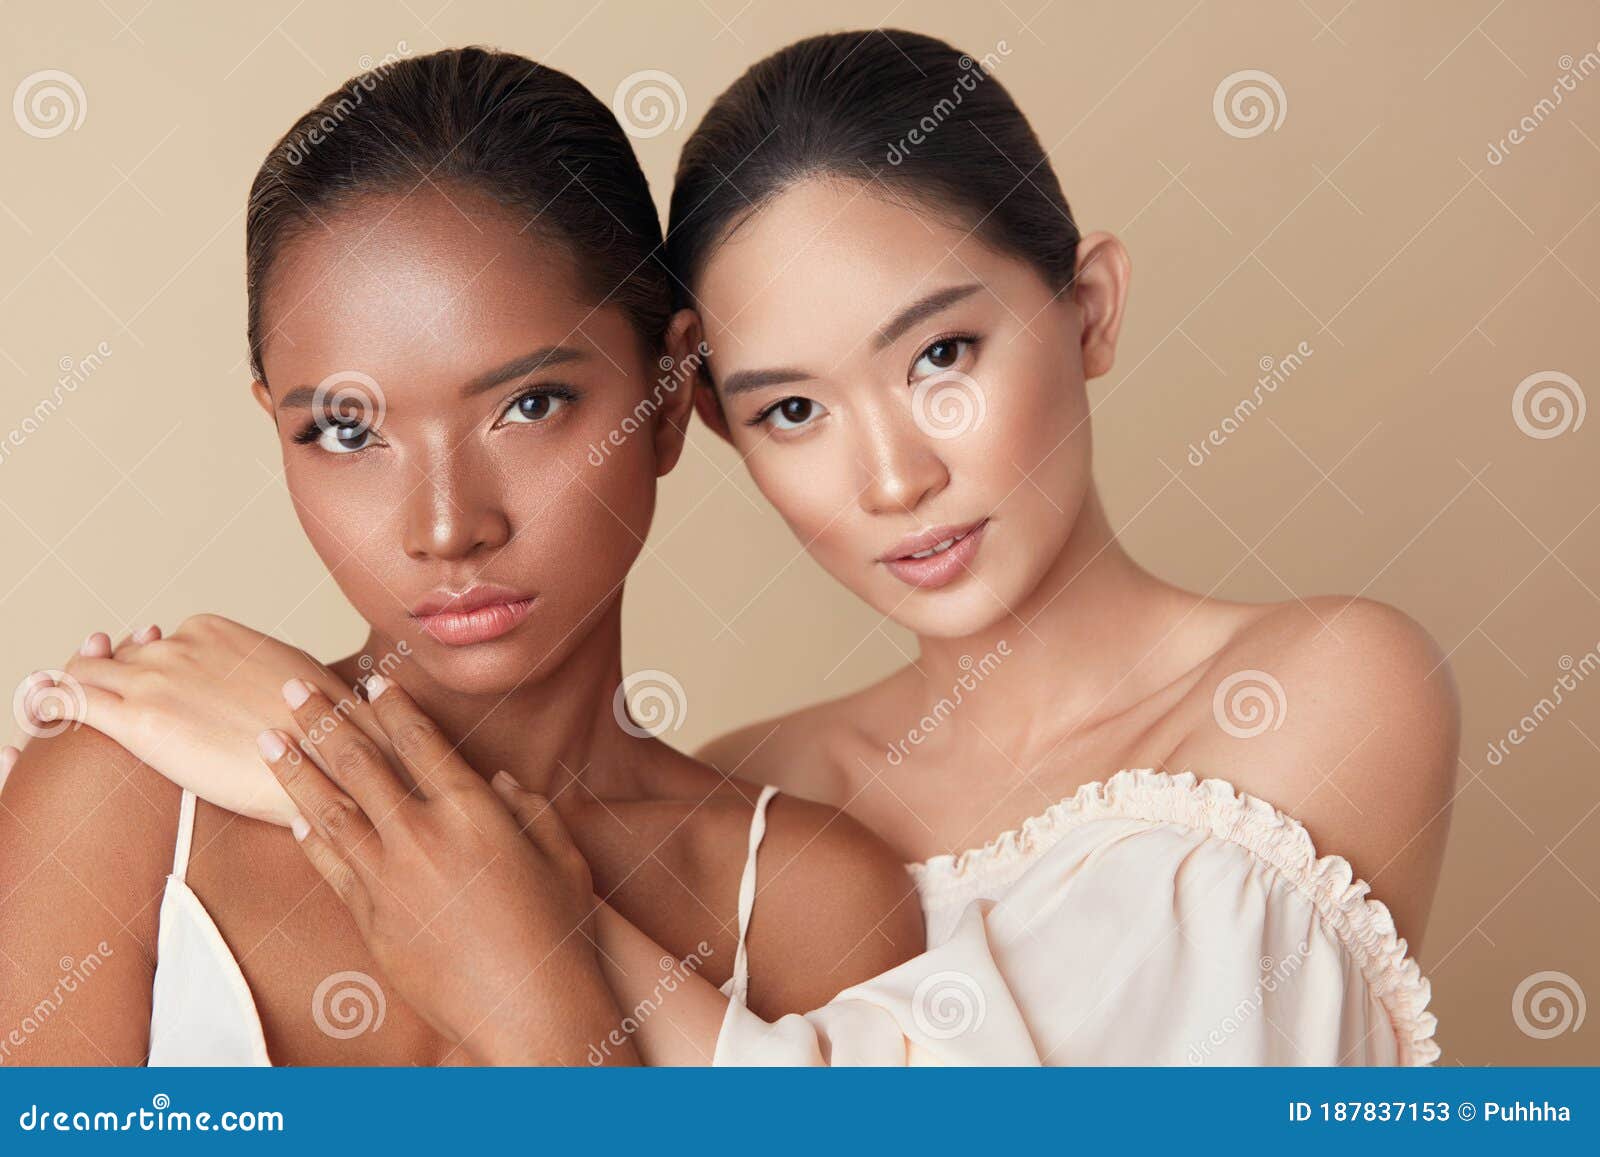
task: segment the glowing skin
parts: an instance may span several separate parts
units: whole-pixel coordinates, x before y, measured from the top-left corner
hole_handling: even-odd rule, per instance
[[[847,184],[819,181],[800,185],[765,207],[715,252],[699,287],[712,372],[723,392],[728,429],[759,487],[826,570],[873,607],[923,636],[968,636],[1026,608],[1029,598],[1060,554],[1090,486],[1090,434],[1077,320],[1070,296],[1057,294],[1029,264],[1004,256],[960,227],[917,215]],[[969,528],[985,523],[976,543],[956,545],[961,565],[939,585],[915,586],[934,560],[903,576],[885,556],[922,531]],[[886,344],[878,329],[904,307],[946,290],[957,300],[906,326]],[[782,368],[798,370],[806,377],[728,393],[742,375]],[[1119,245],[1108,241],[1104,297],[1113,297],[1115,269],[1127,270]],[[771,411],[759,427],[749,423],[783,399],[803,399]]]

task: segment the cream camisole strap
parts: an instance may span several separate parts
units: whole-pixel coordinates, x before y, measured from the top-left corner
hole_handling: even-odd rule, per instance
[[[203,903],[184,880],[193,840],[196,795],[183,791],[172,873],[168,876],[161,904],[150,1030],[149,1066],[271,1066],[257,1007],[238,962]],[[756,856],[766,831],[766,809],[778,789],[765,787],[754,807],[738,901],[738,938],[732,974],[722,988],[733,1006],[744,1007],[748,995],[749,973],[746,938],[757,894]]]

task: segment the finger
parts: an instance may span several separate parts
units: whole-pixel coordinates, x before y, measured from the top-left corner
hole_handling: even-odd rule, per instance
[[[260,756],[295,804],[302,822],[361,870],[372,870],[381,845],[370,822],[359,806],[335,785],[309,757],[293,745],[285,734],[274,729],[259,733],[257,744]]]
[[[121,733],[120,729],[125,720],[123,698],[115,693],[74,680],[50,681],[34,684],[25,695],[23,701],[24,713],[30,726],[52,735],[69,723],[83,724],[113,736]]]
[[[491,778],[491,787],[511,811],[526,835],[543,851],[553,854],[560,850],[577,848],[564,822],[548,797],[525,790],[509,773],[501,769]]]
[[[101,658],[109,658],[112,653],[112,645],[109,635],[104,632],[97,631],[90,634],[79,648],[78,655],[86,657]]]
[[[370,907],[370,899],[361,870],[331,842],[320,834],[302,817],[297,816],[291,826],[291,830],[305,855],[322,878],[356,917],[360,927],[365,928]]]
[[[423,796],[451,791],[481,790],[483,780],[466,762],[437,725],[415,702],[403,688],[380,675],[371,675],[365,683],[369,700],[380,725],[415,783],[421,787]]]
[[[143,645],[157,641],[162,638],[161,628],[154,623],[138,630],[133,635],[133,642]]]
[[[144,645],[156,641],[161,637],[159,627],[153,626],[143,627],[130,633],[117,642],[112,649],[112,657],[119,659],[129,657]]]
[[[348,707],[335,705],[321,690],[295,677],[283,685],[283,696],[300,728],[334,781],[373,819],[383,820],[407,801],[408,785],[402,783],[385,755],[360,728],[347,718]]]
[[[88,657],[78,655],[69,660],[64,673],[84,686],[93,686],[122,695],[128,695],[137,671],[126,662],[108,657]]]

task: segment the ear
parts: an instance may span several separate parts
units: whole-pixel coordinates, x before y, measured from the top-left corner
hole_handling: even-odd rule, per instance
[[[1091,379],[1108,373],[1113,365],[1131,274],[1131,262],[1126,249],[1118,239],[1109,233],[1096,232],[1082,238],[1078,247],[1073,296],[1081,321],[1080,343],[1085,379]]]
[[[251,392],[258,406],[271,418],[275,419],[274,408],[268,387],[264,382],[257,380],[252,382]]]
[[[680,309],[671,318],[664,337],[665,356],[650,394],[659,412],[654,434],[659,477],[672,470],[681,456],[688,429],[695,391],[701,376],[703,361],[701,327],[699,317],[693,310]]]

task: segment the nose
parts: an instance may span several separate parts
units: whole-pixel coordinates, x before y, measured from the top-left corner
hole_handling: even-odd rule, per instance
[[[464,456],[442,453],[420,463],[411,493],[405,499],[405,549],[408,556],[417,560],[432,559],[459,560],[504,546],[513,535],[491,469],[474,470]]]
[[[867,482],[861,496],[862,507],[869,513],[913,512],[925,501],[935,496],[948,485],[950,478],[947,466],[934,441],[919,429],[908,413],[878,412],[867,417],[865,447]]]

